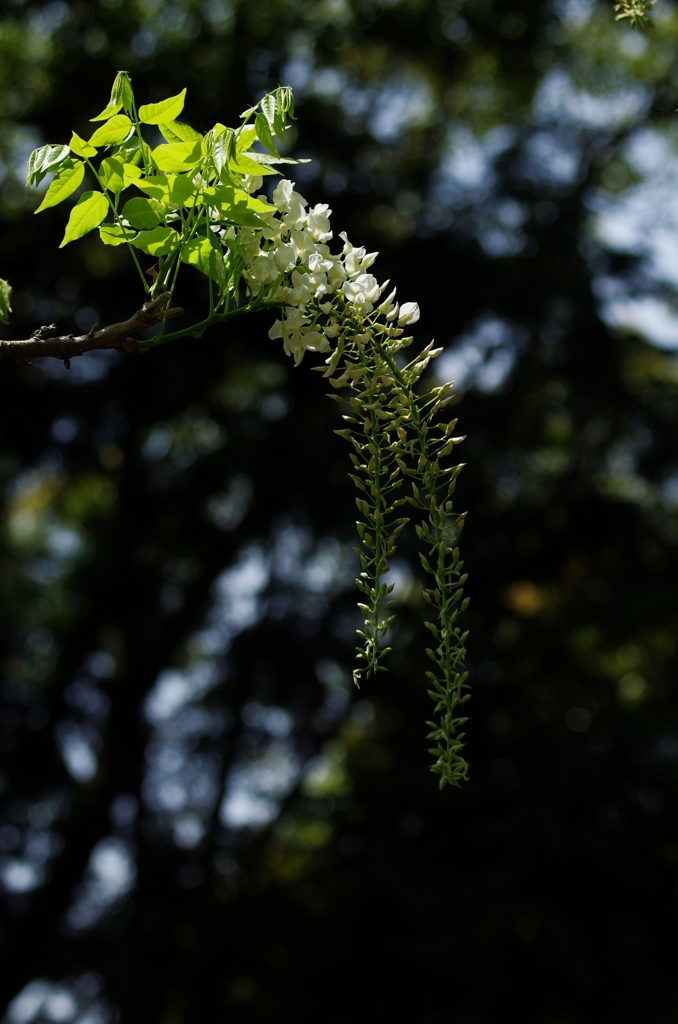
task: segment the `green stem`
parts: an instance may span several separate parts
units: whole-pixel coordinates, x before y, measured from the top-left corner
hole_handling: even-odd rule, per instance
[[[124,233],[126,243],[141,278],[142,284],[145,292],[150,291],[144,274],[140,266],[133,247],[128,239],[126,230],[122,223],[117,211],[117,203],[114,205],[96,170],[88,157],[84,157],[85,161],[94,175],[98,184],[106,198],[113,214],[114,220]]]

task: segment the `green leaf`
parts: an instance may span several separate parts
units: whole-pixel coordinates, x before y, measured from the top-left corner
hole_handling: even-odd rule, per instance
[[[139,164],[142,159],[142,146],[148,163],[150,159],[151,150],[146,142],[141,142],[136,133],[114,148],[112,155],[121,159],[125,163]]]
[[[0,278],[0,322],[5,323],[9,322],[9,314],[11,311],[11,304],[12,288],[6,280]]]
[[[110,102],[106,107],[98,116],[90,119],[90,122],[94,122],[107,120],[119,112],[122,108],[122,103],[114,103]]]
[[[60,248],[72,241],[84,236],[102,223],[109,209],[109,205],[105,195],[98,191],[86,191],[80,198],[71,212],[64,236]]]
[[[118,113],[119,109],[124,109],[128,113],[132,112],[133,108],[133,94],[129,74],[123,71],[118,73],[112,87],[111,95],[109,103],[105,109],[96,117],[90,119],[91,122],[104,121]]]
[[[73,153],[83,158],[96,156],[97,152],[95,148],[87,142],[79,137],[74,131],[69,146],[69,148]]]
[[[138,230],[145,230],[154,228],[159,224],[161,219],[149,200],[141,197],[137,197],[130,200],[126,203],[122,211],[122,215],[132,226]]]
[[[223,214],[224,218],[238,224],[250,226],[261,226],[262,222],[259,215],[271,212],[276,209],[264,202],[251,196],[243,190],[224,185],[214,187],[203,190],[203,198],[206,205],[215,207]]]
[[[200,237],[192,239],[182,247],[181,260],[195,267],[203,273],[216,281],[220,281],[223,276],[224,264],[222,254],[214,248],[208,237]]]
[[[203,136],[189,125],[175,121],[160,124],[159,128],[163,136],[168,143],[185,142],[183,143],[194,142],[192,143],[202,142]]]
[[[27,185],[37,186],[48,172],[57,170],[69,158],[70,152],[69,147],[64,145],[46,145],[33,151],[29,158],[27,170]]]
[[[96,130],[93,134],[89,141],[90,146],[107,146],[121,143],[126,139],[132,128],[132,121],[124,114],[117,114]]]
[[[257,114],[255,121],[255,125],[257,136],[260,141],[269,152],[274,156],[278,156],[278,152],[275,145],[268,122],[262,114]]]
[[[100,237],[103,243],[112,246],[118,246],[132,240],[134,236],[134,232],[130,229],[125,230],[119,224],[104,224],[99,227]]]
[[[114,157],[110,157],[102,160],[99,169],[99,175],[101,182],[106,189],[116,194],[120,194],[126,186],[125,166],[120,159]]]
[[[147,193],[151,198],[167,204],[174,208],[188,206],[192,206],[195,201],[198,190],[192,181],[190,175],[155,175],[135,181],[134,184],[141,190]]]
[[[51,183],[40,205],[34,212],[37,213],[59,204],[75,192],[82,182],[84,177],[85,166],[83,162],[68,160],[63,164]]]
[[[139,119],[141,123],[154,125],[165,124],[175,120],[183,110],[186,91],[185,87],[181,93],[158,103],[143,105],[139,108]]]
[[[152,153],[153,160],[159,169],[166,172],[180,172],[195,168],[202,158],[202,144],[187,142],[189,143],[176,143],[158,146]]]
[[[248,154],[240,153],[238,157],[237,161],[232,161],[229,165],[229,169],[240,175],[248,174],[251,175],[262,176],[279,173],[272,167],[251,158],[257,154]]]
[[[283,115],[279,108],[279,99],[277,94],[271,93],[263,98],[261,102],[261,108],[266,120],[274,132],[282,139],[285,132],[285,123]]]
[[[224,128],[218,124],[213,130],[215,134],[212,139],[210,151],[218,176],[222,177],[226,170],[230,161],[236,159],[236,137],[235,132],[231,129],[224,129],[216,135],[217,128]]]
[[[180,243],[180,234],[171,228],[160,226],[148,231],[142,231],[131,241],[135,247],[152,256],[167,255],[176,249]]]
[[[237,132],[236,137],[237,138],[236,147],[237,151],[240,152],[249,149],[257,137],[256,128],[252,126],[246,126],[248,127],[243,127]]]

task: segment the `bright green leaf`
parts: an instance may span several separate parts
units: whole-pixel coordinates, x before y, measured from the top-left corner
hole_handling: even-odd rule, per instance
[[[117,103],[109,103],[105,109],[97,116],[90,119],[90,122],[95,122],[107,120],[119,112],[122,108],[122,102]]]
[[[11,304],[12,288],[6,280],[0,278],[0,322],[7,323],[9,319],[9,314],[11,311]]]
[[[118,113],[120,109],[124,109],[129,114],[133,109],[133,96],[129,74],[123,71],[118,73],[114,82],[109,103],[102,113],[90,120],[94,122],[106,120]]]
[[[264,176],[278,173],[274,168],[258,158],[267,156],[267,154],[258,154],[254,151],[246,154],[242,153],[238,155],[238,160],[230,163],[229,168],[237,174],[244,174]]]
[[[37,186],[48,172],[58,170],[69,157],[70,153],[69,147],[64,145],[47,145],[34,150],[31,154],[28,162],[27,175],[27,184]]]
[[[36,213],[57,205],[74,193],[83,181],[85,168],[84,164],[81,160],[76,161],[68,160],[63,164],[51,183],[40,205],[35,211]]]
[[[98,191],[86,191],[80,198],[71,212],[64,236],[60,248],[72,241],[84,236],[102,223],[109,209],[109,205],[105,195]]]
[[[186,91],[185,87],[181,93],[158,103],[143,105],[139,108],[139,119],[141,123],[154,125],[165,124],[175,120],[183,110]]]
[[[152,256],[167,255],[176,249],[180,243],[180,234],[171,228],[159,226],[152,230],[140,231],[136,238],[132,239],[132,243],[135,247]]]
[[[137,197],[128,201],[125,205],[122,211],[122,215],[132,226],[138,230],[147,230],[156,227],[160,222],[161,218],[151,204],[149,200],[141,197]]]
[[[194,266],[204,274],[218,282],[222,277],[224,264],[221,252],[214,248],[209,238],[203,236],[191,239],[187,244],[182,247],[181,256],[182,261]]]
[[[104,224],[99,227],[99,232],[101,240],[105,244],[113,246],[118,246],[132,240],[134,236],[134,232],[130,229],[126,230],[117,224]]]
[[[257,114],[255,121],[255,125],[257,136],[260,141],[264,146],[272,155],[277,156],[278,154],[268,122],[262,114]]]
[[[202,157],[202,143],[177,143],[157,146],[152,153],[152,158],[156,165],[161,171],[172,172],[181,172],[194,168],[200,161]]]
[[[110,157],[102,160],[99,169],[99,175],[101,182],[105,188],[115,194],[119,194],[126,187],[125,174],[125,170],[122,161],[114,157]]]
[[[136,183],[138,179],[142,176],[142,169],[132,163],[124,163],[123,167],[125,184],[127,186],[133,183]]]
[[[133,124],[125,114],[117,114],[96,130],[88,142],[92,146],[104,146],[116,144],[123,142],[129,134]]]
[[[251,196],[243,190],[223,185],[203,190],[204,201],[207,205],[218,209],[225,219],[237,224],[252,226],[260,226],[262,222],[260,215],[272,212],[275,208],[262,201]]]
[[[155,175],[135,181],[134,184],[152,198],[160,202],[168,204],[173,207],[192,206],[195,201],[198,188],[192,181],[190,175]]]
[[[278,98],[276,94],[270,93],[263,98],[261,102],[261,107],[263,114],[271,129],[282,139],[285,131],[285,126],[284,119],[278,105]]]
[[[71,151],[82,158],[96,156],[97,152],[95,148],[87,142],[79,137],[74,131],[69,146]]]
[[[193,143],[202,142],[203,136],[189,125],[175,121],[160,124],[159,128],[163,136],[168,143],[178,143],[176,142]]]
[[[238,152],[244,151],[249,149],[257,137],[256,128],[252,126],[248,126],[240,129],[240,130],[237,134],[237,143],[236,147]]]

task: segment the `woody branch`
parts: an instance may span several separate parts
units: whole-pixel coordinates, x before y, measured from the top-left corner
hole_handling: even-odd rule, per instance
[[[111,349],[131,353],[143,350],[143,344],[129,335],[149,327],[165,319],[172,319],[182,315],[184,310],[179,307],[166,308],[171,296],[168,290],[146,303],[126,321],[98,330],[96,323],[87,334],[77,336],[71,335],[59,336],[55,325],[40,327],[29,339],[15,340],[0,340],[0,359],[22,362],[32,358],[53,357],[68,363],[72,358],[92,350]]]

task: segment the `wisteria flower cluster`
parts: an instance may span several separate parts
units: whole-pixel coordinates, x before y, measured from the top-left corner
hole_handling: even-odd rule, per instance
[[[355,682],[384,669],[384,639],[390,625],[388,573],[399,535],[411,520],[422,546],[421,563],[430,582],[423,595],[435,614],[425,625],[433,636],[428,677],[436,713],[428,736],[440,785],[457,784],[466,776],[460,708],[468,699],[463,665],[466,635],[456,623],[469,601],[462,596],[466,580],[457,542],[465,517],[453,512],[452,496],[461,465],[447,465],[448,456],[463,438],[452,436],[456,421],[447,422],[439,415],[452,398],[451,384],[421,390],[420,379],[440,351],[431,344],[406,364],[401,353],[414,339],[404,332],[420,318],[417,302],[397,303],[396,292],[371,273],[377,254],[352,244],[343,232],[341,253],[331,252],[330,208],[321,202],[311,208],[290,179],[280,179],[269,199],[262,191],[263,180],[281,165],[300,162],[280,155],[275,138],[283,140],[294,108],[291,89],[279,88],[244,113],[236,130],[219,124],[203,135],[179,119],[186,93],[137,108],[128,74],[118,74],[107,108],[92,121],[103,122],[86,141],[74,133],[68,145],[49,145],[33,152],[29,162],[29,183],[38,184],[48,172],[55,174],[38,210],[61,204],[92,178],[97,188],[82,190],[71,210],[62,246],[98,229],[103,244],[127,246],[150,298],[138,315],[140,327],[163,319],[158,334],[134,346],[150,348],[187,335],[198,338],[211,326],[269,307],[279,314],[269,333],[299,365],[307,352],[325,356],[322,371],[343,409],[341,434],[351,443],[352,478],[357,490],[360,572],[357,581],[363,618]],[[168,334],[167,321],[184,312],[171,305],[182,265],[188,265],[206,278],[209,307],[201,321]],[[142,127],[154,125],[166,141],[152,149],[144,139]],[[128,324],[121,324],[114,344],[127,345]],[[81,344],[98,345],[94,327]],[[139,254],[155,261],[144,273]],[[62,339],[64,352],[81,341]]]

